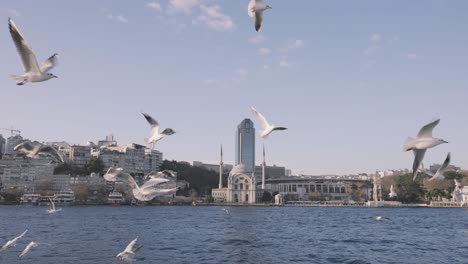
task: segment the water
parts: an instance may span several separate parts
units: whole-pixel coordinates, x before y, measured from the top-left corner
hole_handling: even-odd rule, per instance
[[[0,245],[29,228],[29,233],[19,242],[16,248],[11,248],[0,255],[0,263],[119,263],[114,257],[136,236],[144,246],[138,254],[136,263],[468,263],[468,209],[356,208],[335,208],[251,207],[228,208],[231,214],[227,214],[219,207],[66,207],[63,212],[53,215],[46,214],[46,207],[0,206]],[[33,249],[20,261],[17,257],[31,240],[51,244]],[[390,219],[378,221],[374,220],[375,215],[382,215]]]

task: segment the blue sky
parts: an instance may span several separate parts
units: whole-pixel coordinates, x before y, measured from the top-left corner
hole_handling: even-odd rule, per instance
[[[409,136],[415,136],[420,127],[437,115],[443,118],[433,134],[451,142],[428,151],[425,163],[442,162],[450,150],[454,164],[467,168],[468,134],[468,74],[468,20],[466,13],[468,2],[462,0],[444,1],[345,1],[275,0],[265,1],[274,8],[265,12],[262,33],[255,33],[252,19],[247,14],[247,1],[214,0],[98,1],[1,1],[0,6],[0,20],[5,23],[1,35],[0,87],[1,91],[0,126],[21,128],[24,137],[40,141],[61,140],[78,143],[99,139],[112,132],[120,143],[143,143],[150,130],[139,110],[149,112],[165,127],[175,128],[179,133],[160,142],[158,147],[168,159],[214,162],[218,160],[219,146],[223,142],[226,160],[234,160],[234,133],[236,125],[245,117],[254,118],[249,107],[254,106],[274,124],[289,127],[287,132],[274,134],[266,140],[267,163],[287,166],[297,173],[315,174],[372,172],[378,169],[411,168],[413,155],[402,151],[402,143]],[[41,61],[57,51],[61,56],[61,64],[52,72],[61,78],[17,87],[8,75],[21,73],[22,67],[8,31],[7,20],[11,16]],[[257,160],[259,164],[261,140],[257,137]]]

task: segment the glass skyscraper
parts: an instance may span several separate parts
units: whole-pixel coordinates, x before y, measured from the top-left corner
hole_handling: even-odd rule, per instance
[[[255,130],[253,122],[249,119],[245,119],[237,126],[236,137],[236,160],[235,158],[236,165],[240,164],[244,164],[245,168],[251,172],[255,172]]]

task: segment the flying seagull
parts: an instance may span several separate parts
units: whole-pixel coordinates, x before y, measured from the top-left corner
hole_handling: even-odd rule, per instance
[[[24,69],[25,73],[21,75],[12,75],[12,78],[18,81],[17,85],[23,85],[28,82],[39,82],[46,81],[52,78],[59,78],[51,73],[48,72],[58,64],[59,55],[56,53],[50,57],[39,66],[35,55],[32,49],[26,41],[11,18],[9,18],[8,21],[10,33],[17,50],[21,59]]]
[[[272,9],[269,5],[265,5],[262,0],[250,0],[249,4],[248,5],[248,13],[250,17],[255,17],[255,29],[258,33],[261,29],[263,20],[263,12],[268,9]]]
[[[104,177],[107,181],[115,181],[119,180],[129,185],[135,198],[140,201],[149,201],[153,199],[158,196],[163,196],[169,193],[175,192],[178,188],[172,188],[168,189],[160,188],[162,183],[166,183],[172,181],[165,178],[161,178],[151,177],[145,182],[140,186],[136,183],[135,179],[129,174],[124,172],[122,168],[110,168]]]
[[[393,185],[390,186],[390,191],[389,196],[390,198],[394,198],[398,196],[397,195],[395,191],[394,193]]]
[[[131,261],[133,260],[136,253],[141,249],[143,245],[138,246],[137,248],[133,249],[136,243],[138,238],[136,238],[130,242],[125,249],[116,256],[116,258],[121,259],[119,260]]]
[[[158,141],[162,139],[163,137],[172,135],[176,133],[173,129],[169,128],[164,129],[160,134],[159,131],[159,123],[152,117],[146,113],[142,113],[145,118],[150,125],[151,126],[151,130],[149,139],[147,139],[147,143],[150,144],[154,144]]]
[[[171,180],[176,180],[176,174],[174,171],[170,170],[162,170],[164,171],[156,172],[152,172],[146,175],[145,174],[144,180],[152,179],[157,178],[161,178]]]
[[[449,165],[451,160],[451,156],[450,152],[449,152],[444,162],[438,170],[433,174],[432,172],[424,170],[424,173],[428,174],[429,176],[433,176],[428,180],[431,181],[437,179],[437,180],[441,180],[445,179],[444,173],[446,172],[447,168]]]
[[[16,151],[25,154],[31,158],[35,158],[40,155],[45,155],[50,156],[55,159],[60,163],[64,163],[64,160],[60,153],[53,147],[51,146],[45,145],[36,141],[32,142],[30,141],[26,141],[24,142],[19,144],[13,149]]]
[[[432,133],[434,127],[438,125],[441,119],[439,118],[435,120],[422,127],[415,139],[410,137],[405,141],[404,148],[405,151],[413,150],[414,156],[415,156],[413,164],[413,181],[417,178],[418,171],[427,149],[431,148],[444,143],[449,143],[442,139],[437,138],[433,138]]]
[[[19,256],[19,258],[23,257],[25,254],[31,250],[31,248],[35,248],[39,246],[39,243],[33,242],[33,241],[29,243]]]
[[[14,238],[15,239],[10,240],[5,244],[3,246],[0,250],[0,254],[1,253],[11,247],[12,247],[16,246],[16,242],[24,236],[28,231],[29,230],[25,230],[22,234]]]
[[[56,213],[62,211],[62,209],[60,208],[56,209],[54,201],[50,198],[49,197],[50,206],[48,210],[46,211],[50,214]]]
[[[276,127],[272,125],[270,125],[264,116],[253,107],[251,107],[251,108],[257,119],[260,123],[263,129],[264,130],[260,132],[260,136],[263,138],[267,138],[269,134],[276,130],[285,130],[288,128],[282,127]]]

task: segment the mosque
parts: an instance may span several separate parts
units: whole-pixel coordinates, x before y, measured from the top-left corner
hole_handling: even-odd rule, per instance
[[[238,126],[236,130],[236,142],[235,165],[229,173],[227,187],[223,187],[222,183],[223,161],[223,153],[221,147],[221,156],[219,178],[219,187],[212,190],[212,197],[218,202],[238,203],[253,204],[261,201],[263,193],[265,178],[265,153],[263,150],[262,177],[262,188],[257,190],[257,180],[254,174],[255,170],[255,130],[253,122],[247,118],[242,121]]]

